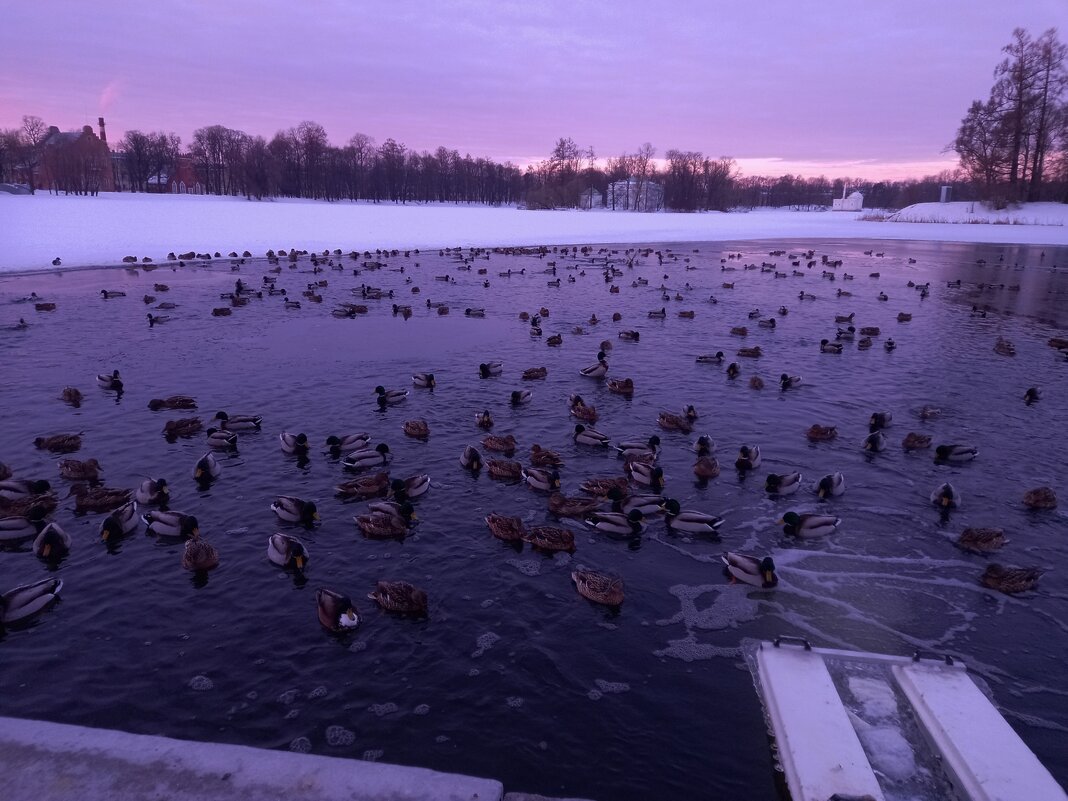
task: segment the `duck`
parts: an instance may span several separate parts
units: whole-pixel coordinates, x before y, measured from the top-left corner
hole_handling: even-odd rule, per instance
[[[530,487],[537,490],[551,492],[559,489],[560,485],[560,478],[559,473],[554,469],[552,470],[540,468],[530,467],[524,469],[522,473],[522,477]]]
[[[603,350],[598,352],[597,357],[597,363],[588,367],[580,369],[580,374],[586,377],[598,379],[602,378],[608,373],[608,365],[605,352]]]
[[[235,432],[224,431],[212,427],[207,429],[206,433],[207,437],[207,443],[210,448],[221,450],[236,450],[238,441],[238,436]]]
[[[386,515],[392,517],[400,523],[406,526],[410,526],[416,521],[417,517],[414,506],[406,500],[399,502],[395,500],[379,500],[368,503],[368,510],[373,513]]]
[[[639,459],[650,455],[654,460],[660,452],[661,439],[655,433],[646,440],[636,439],[622,442],[615,446],[617,453],[625,459]]]
[[[777,328],[777,322],[775,318],[769,318],[765,319],[758,320],[758,327],[773,329]]]
[[[737,354],[739,357],[756,358],[762,357],[763,353],[760,346],[754,346],[752,347],[743,347],[738,349]]]
[[[368,598],[374,601],[385,611],[403,614],[426,615],[428,610],[428,598],[426,592],[405,581],[377,581],[375,590],[368,594]]]
[[[629,495],[615,487],[609,490],[607,497],[612,501],[612,512],[627,514],[636,509],[647,517],[663,512],[665,500],[660,494],[653,494]],[[598,499],[598,503],[602,502]]]
[[[97,375],[97,384],[103,389],[116,392],[120,394],[124,391],[124,386],[117,368],[111,375],[103,374]]]
[[[546,340],[546,345],[554,347],[562,345],[563,339],[561,334],[556,334],[549,336]]]
[[[823,537],[833,533],[841,523],[841,519],[830,515],[810,514],[800,514],[791,511],[786,513],[777,523],[784,526],[783,530],[785,534],[803,539]]]
[[[893,338],[888,338],[884,343],[884,350],[890,352],[896,349],[896,344]]]
[[[618,338],[624,341],[636,342],[640,342],[640,332],[633,330],[623,330],[618,333]]]
[[[32,545],[35,555],[42,559],[49,560],[60,560],[69,553],[71,546],[71,537],[58,524],[53,522],[44,527],[36,537]]]
[[[588,427],[581,424],[577,424],[574,430],[573,439],[576,444],[598,447],[609,446],[609,438],[601,432],[591,427]]]
[[[535,380],[544,379],[547,375],[548,372],[546,367],[540,366],[541,367],[527,368],[522,374],[522,380]]]
[[[493,426],[493,419],[488,409],[481,412],[477,412],[475,416],[475,422],[478,427],[484,430],[490,430]]]
[[[724,521],[723,519],[713,515],[690,510],[682,510],[678,501],[674,499],[669,499],[664,503],[665,521],[667,526],[670,530],[683,531],[690,533],[715,534]]]
[[[648,318],[655,319],[665,319],[667,315],[666,314],[666,307],[663,307],[659,310],[652,310],[648,312]]]
[[[799,471],[786,474],[769,474],[766,479],[765,490],[768,494],[783,496],[792,494],[796,492],[801,485],[802,475]]]
[[[484,318],[486,315],[484,308],[466,308],[464,313],[466,317],[480,318]]]
[[[467,445],[463,450],[459,459],[460,466],[466,470],[476,472],[481,469],[483,462],[482,457],[478,450],[471,445]]]
[[[917,412],[917,416],[922,420],[936,419],[941,416],[941,409],[927,405],[925,405]]]
[[[784,391],[798,387],[802,382],[802,378],[800,375],[792,376],[786,373],[782,373],[779,380],[781,389]]]
[[[332,458],[338,458],[366,448],[370,442],[370,435],[366,432],[360,432],[341,435],[330,435],[325,441],[327,452]]]
[[[507,455],[513,454],[517,446],[516,440],[513,434],[509,434],[504,436],[496,435],[490,435],[485,437],[482,441],[483,446],[488,450],[503,453]]]
[[[997,528],[966,528],[956,540],[958,547],[974,553],[988,553],[998,550],[1009,541],[1004,535],[1004,530]]]
[[[963,463],[973,460],[978,454],[978,448],[973,446],[956,444],[945,444],[935,447],[935,461],[941,462],[958,463]]]
[[[300,523],[306,526],[311,526],[320,519],[316,504],[312,501],[293,496],[277,496],[270,506],[271,510],[283,521],[293,523]]]
[[[309,449],[309,442],[306,434],[302,433],[295,434],[288,432],[283,432],[279,434],[279,440],[282,451],[288,454],[302,455],[306,455]]]
[[[693,472],[697,478],[704,480],[718,477],[720,473],[720,467],[718,462],[708,449],[703,449],[698,451],[698,455],[693,467]]]
[[[102,289],[100,293],[103,299],[111,299],[121,297],[125,297],[126,293],[122,291]]]
[[[530,458],[531,462],[534,466],[541,467],[556,467],[563,466],[564,461],[556,451],[542,447],[537,444],[531,445]]]
[[[874,452],[882,452],[887,446],[887,439],[880,431],[876,431],[869,434],[863,441],[863,450]]]
[[[424,419],[408,420],[404,423],[403,430],[405,435],[411,437],[419,439],[427,439],[430,434],[429,424]]]
[[[740,471],[744,471],[756,469],[761,464],[761,455],[759,446],[754,445],[752,446],[743,445],[740,449],[738,458],[735,464],[736,468]]]
[[[1041,399],[1042,395],[1040,388],[1036,387],[1029,387],[1026,391],[1024,397],[1025,403],[1029,406]]]
[[[174,395],[163,399],[157,398],[152,399],[147,403],[150,410],[157,411],[162,409],[175,410],[185,410],[196,409],[197,405],[195,399],[186,395]]]
[[[1000,355],[1009,356],[1016,356],[1016,349],[1012,342],[999,336],[994,347],[994,351]]]
[[[428,474],[416,474],[403,479],[395,479],[390,482],[390,491],[391,495],[394,499],[401,500],[413,499],[419,497],[428,491],[431,485],[431,481]]]
[[[820,353],[841,354],[843,350],[842,344],[838,343],[833,343],[826,339],[820,341]]]
[[[763,380],[760,376],[755,375],[750,377],[749,382],[749,388],[756,390],[761,390],[764,388],[765,384]]]
[[[603,533],[633,536],[642,534],[647,529],[642,512],[638,509],[632,509],[629,513],[615,512],[597,512],[587,517],[585,521],[586,525],[595,530]]]
[[[516,390],[511,392],[509,400],[510,400],[511,405],[517,407],[529,403],[532,397],[532,392],[529,390]]]
[[[46,493],[51,490],[51,485],[47,480],[21,479],[8,478],[0,482],[0,499],[9,500],[18,500],[32,496]]]
[[[665,485],[665,480],[663,468],[639,461],[629,460],[624,463],[624,468],[634,482],[644,486],[648,486],[657,491],[662,491]]]
[[[362,450],[354,451],[340,461],[346,470],[366,470],[386,464],[393,458],[388,446],[385,442],[380,442],[372,448],[363,448]]]
[[[503,366],[501,362],[497,361],[486,362],[479,365],[479,378],[487,378],[501,375],[503,371]]]
[[[694,442],[692,446],[692,450],[697,453],[705,451],[709,454],[715,453],[717,445],[715,441],[708,435],[700,435]]]
[[[102,521],[100,528],[101,539],[105,541],[113,541],[129,534],[136,530],[139,522],[137,514],[137,501],[131,501],[114,510]]]
[[[146,526],[146,533],[173,539],[187,539],[199,532],[199,524],[196,516],[176,511],[152,510],[141,515],[141,520]]]
[[[837,428],[834,426],[825,426],[818,424],[813,424],[806,432],[806,437],[813,442],[833,441],[837,436]]]
[[[864,336],[857,342],[857,346],[858,350],[865,350],[870,349],[873,345],[873,339],[869,336]]]
[[[377,404],[381,407],[398,404],[407,398],[409,390],[386,390],[383,386],[379,385],[374,390],[377,397]]]
[[[723,351],[718,351],[714,354],[707,354],[696,356],[696,363],[705,364],[721,364],[725,357]]]
[[[1034,588],[1044,571],[1037,567],[1022,567],[1007,568],[997,563],[993,563],[988,565],[978,581],[984,586],[1008,594],[1014,594],[1028,591]]]
[[[380,472],[372,476],[367,476],[350,480],[335,486],[335,492],[342,497],[352,497],[365,498],[385,495],[390,488],[390,478],[388,473]]]
[[[726,372],[728,379],[735,379],[740,373],[740,367],[736,362],[732,362],[727,368]]]
[[[182,418],[166,421],[162,432],[170,441],[181,437],[190,437],[201,431],[203,424],[200,418],[190,417],[188,418]]]
[[[842,495],[845,490],[845,482],[844,475],[840,472],[836,472],[824,476],[816,483],[815,490],[821,500],[829,497],[836,497]]]
[[[213,454],[209,451],[197,461],[194,466],[192,474],[195,480],[199,482],[208,482],[217,478],[221,475],[221,466]]]
[[[743,337],[747,336],[748,330],[746,326],[735,326],[730,329],[730,334],[733,335]]]
[[[1032,509],[1045,510],[1056,508],[1057,504],[1057,499],[1054,490],[1047,486],[1031,489],[1024,495],[1023,502],[1026,506]]]
[[[60,396],[63,401],[78,409],[84,399],[83,393],[75,387],[69,386],[63,388]]]
[[[579,395],[571,395],[569,403],[569,414],[584,422],[595,423],[599,417],[595,407],[587,405]]]
[[[619,607],[624,602],[624,584],[622,578],[588,570],[576,570],[571,572],[571,577],[579,594],[592,602],[612,607]]]
[[[412,375],[413,385],[418,388],[424,388],[433,389],[436,385],[436,380],[433,373],[416,373]]]
[[[871,415],[869,422],[869,430],[873,432],[879,430],[889,427],[892,421],[892,413],[888,412],[876,412]]]
[[[627,396],[633,395],[634,389],[634,380],[628,377],[621,379],[608,379],[606,383],[607,388],[611,393]]]
[[[623,476],[618,476],[614,477],[602,477],[585,479],[580,485],[580,490],[588,494],[599,497],[608,497],[614,488],[625,495],[629,495],[629,481],[627,477]]]
[[[75,497],[75,511],[79,514],[90,512],[110,512],[128,503],[131,499],[131,491],[126,489],[103,487],[87,487],[81,484],[74,484],[71,488],[70,496]]]
[[[658,424],[661,428],[671,431],[678,431],[684,433],[688,433],[692,432],[693,428],[692,420],[684,416],[665,411],[661,411],[658,416]]]
[[[262,416],[258,415],[229,415],[224,411],[218,411],[213,419],[218,422],[218,427],[223,430],[236,431],[253,431],[261,429],[262,421]]]
[[[0,544],[17,544],[35,538],[46,527],[45,518],[47,513],[43,507],[33,507],[27,510],[24,516],[13,515],[0,518]]]
[[[321,588],[316,591],[317,614],[320,624],[328,631],[335,633],[357,628],[360,623],[358,611],[349,597],[329,589]]]
[[[961,494],[948,482],[942,484],[931,492],[930,499],[932,503],[939,506],[944,509],[957,508],[961,505]]]
[[[839,328],[836,335],[836,340],[854,341],[856,333],[855,327],[851,325],[844,329]]]
[[[22,624],[27,623],[45,611],[57,602],[64,582],[57,578],[47,578],[30,584],[18,586],[0,595],[0,632],[7,624]]]
[[[76,481],[88,481],[93,482],[101,480],[101,466],[95,457],[84,461],[73,459],[63,459],[57,463],[60,476],[66,479]]]
[[[520,480],[522,477],[522,466],[520,462],[505,460],[494,460],[492,459],[487,462],[488,473],[491,478],[507,480]]]
[[[43,450],[47,450],[53,453],[70,453],[81,449],[82,441],[80,434],[60,434],[43,437],[35,437],[34,444],[37,449]]]
[[[492,512],[484,519],[494,537],[506,541],[512,542],[522,540],[526,532],[524,524],[520,518],[501,515]]]
[[[360,515],[353,518],[357,526],[366,537],[373,539],[387,539],[404,536],[408,531],[408,526],[403,520],[388,514],[374,512],[367,515]]]
[[[904,450],[909,451],[923,449],[930,447],[932,439],[931,436],[913,432],[909,432],[904,438],[902,442],[902,446]]]
[[[570,553],[575,550],[574,535],[570,530],[564,528],[552,526],[537,526],[527,529],[522,539],[536,549],[549,552],[566,552]]]
[[[732,583],[740,582],[764,589],[770,589],[776,587],[778,583],[774,562],[770,556],[760,558],[755,556],[733,552],[726,552],[720,557],[725,566],[724,571],[731,579]]]

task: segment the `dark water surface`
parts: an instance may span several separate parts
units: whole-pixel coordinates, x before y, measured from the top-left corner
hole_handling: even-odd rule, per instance
[[[987,680],[1009,720],[1063,785],[1068,782],[1068,706],[1064,662],[1068,647],[1068,488],[1065,459],[1068,362],[1045,342],[1068,327],[1067,249],[889,242],[746,242],[672,246],[662,269],[655,254],[626,263],[624,248],[612,250],[622,291],[611,295],[598,267],[584,257],[489,255],[464,273],[455,254],[399,254],[382,271],[312,273],[307,256],[292,270],[285,262],[277,283],[296,297],[311,280],[328,279],[323,303],[285,312],[280,297],[262,298],[222,319],[209,315],[237,277],[259,286],[266,262],[133,270],[89,270],[0,278],[0,457],[21,477],[46,477],[65,495],[54,456],[32,447],[36,435],[84,431],[81,458],[98,458],[109,486],[135,486],[146,474],[170,479],[175,509],[195,513],[222,560],[205,582],[180,569],[181,547],[136,533],[110,552],[98,538],[101,515],[73,516],[73,499],[62,500],[55,518],[75,539],[70,557],[52,569],[25,547],[0,553],[0,590],[56,573],[65,580],[62,602],[27,630],[9,632],[0,642],[0,713],[148,733],[386,761],[501,778],[509,788],[621,801],[655,798],[777,798],[775,770],[759,702],[739,650],[740,640],[794,633],[826,646],[899,653],[920,648],[959,655]],[[574,445],[566,398],[576,391],[600,410],[598,428],[617,440],[660,433],[668,497],[726,518],[719,540],[670,534],[658,519],[636,543],[577,530],[574,556],[550,556],[495,540],[482,521],[490,510],[550,523],[544,496],[526,487],[465,474],[456,463],[464,444],[482,445],[473,414],[489,407],[497,434],[515,433],[523,462],[533,442],[560,450],[568,495],[587,477],[623,473],[615,455]],[[430,473],[433,488],[417,502],[420,522],[402,542],[365,540],[351,521],[365,506],[332,495],[344,471],[317,449],[305,467],[279,450],[280,431],[305,432],[317,446],[332,433],[366,431],[394,451],[393,476]],[[263,433],[244,434],[215,485],[201,492],[190,477],[194,461],[206,451],[203,435],[169,444],[160,433],[165,421],[193,413],[149,411],[147,401],[177,393],[194,395],[206,424],[217,410],[264,415]],[[996,560],[1050,568],[1035,591],[1014,598],[983,589],[976,580],[991,559],[962,552],[952,542],[968,526],[1002,526],[1010,540]],[[302,533],[312,555],[303,581],[266,561],[266,537],[281,529],[268,504],[283,492],[317,500],[323,525]],[[394,618],[364,599],[377,579],[410,580],[430,593],[429,620]],[[726,583],[717,557],[726,549],[774,555],[781,582],[771,593]],[[331,637],[316,622],[314,591],[324,585],[352,595],[365,619],[355,634]],[[569,573],[579,565],[623,575],[627,596],[619,612],[596,606],[576,594]],[[839,532],[824,540],[791,541],[775,523],[783,512],[821,507],[843,518]],[[931,451],[904,453],[898,444],[909,430],[981,448],[978,460],[961,466],[935,465]],[[874,348],[822,356],[818,341],[836,334],[835,315],[852,313],[858,326],[881,326]],[[788,255],[810,250],[845,260],[836,282],[821,279],[821,264],[785,280],[740,265],[768,261],[791,273]],[[357,319],[334,319],[328,312],[363,281],[397,292]],[[609,339],[610,377],[633,377],[637,391],[629,401],[578,375]],[[723,474],[703,488],[694,483],[691,441],[703,432],[717,440]],[[764,358],[740,360],[742,377],[728,382],[722,366],[695,364],[697,354],[760,344]],[[867,456],[860,448],[872,411],[893,412],[887,452]],[[657,430],[657,413],[693,403],[701,416],[693,436]],[[156,281],[171,284],[157,299],[178,303],[168,323],[149,329],[142,297]],[[766,474],[802,471],[805,488],[778,501],[762,492]],[[963,506],[942,520],[928,494],[948,479],[963,493]],[[836,469],[846,475],[846,494],[820,505],[809,486]],[[1025,490],[1055,486],[1062,509],[1031,513],[1020,503]],[[517,316],[545,305],[544,334],[563,333],[563,347],[549,349]],[[744,443],[760,445],[764,464],[743,479],[731,467]],[[376,385],[413,390],[405,403],[379,412],[372,393]],[[119,368],[128,388],[120,400],[96,387],[95,375]],[[814,423],[838,425],[837,441],[812,445],[803,432]],[[402,423],[422,416],[432,428],[426,443],[403,436]],[[33,291],[59,304],[52,314],[13,301]],[[76,410],[57,399],[65,384],[82,388],[87,400]],[[776,380],[782,371],[805,376],[802,387],[782,394]],[[504,376],[479,381],[477,364],[503,360]],[[514,411],[506,401],[520,387],[534,390],[531,404]],[[411,388],[417,370],[438,376],[434,392]],[[547,381],[521,382],[523,368],[547,365]],[[746,316],[755,307],[779,324],[767,331]],[[998,335],[1016,343],[1012,359],[993,353]],[[942,408],[941,418],[921,422],[916,413],[924,404]],[[1042,385],[1044,400],[1027,407],[1023,391]],[[391,315],[391,302],[412,303],[412,318]],[[642,332],[639,344],[616,339],[624,327]],[[546,286],[550,261],[557,262],[560,288]],[[453,307],[441,318],[425,305],[427,298]],[[661,301],[661,282],[686,299]],[[103,301],[102,288],[126,291],[128,297]],[[466,318],[464,308],[485,306],[485,319]],[[932,284],[925,301],[907,281]],[[969,315],[975,303],[992,308],[985,319]],[[766,379],[763,391],[748,388],[753,373]],[[741,324],[751,329],[744,341],[728,333]],[[8,329],[22,315],[29,330]],[[665,305],[666,320],[646,318]]]

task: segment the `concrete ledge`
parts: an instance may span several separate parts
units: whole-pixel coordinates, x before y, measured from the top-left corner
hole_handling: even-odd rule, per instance
[[[500,782],[425,769],[224,744],[202,743],[46,722],[0,717],[0,772],[4,776],[2,796],[11,801],[85,801],[90,798],[123,801],[502,801],[503,787]]]

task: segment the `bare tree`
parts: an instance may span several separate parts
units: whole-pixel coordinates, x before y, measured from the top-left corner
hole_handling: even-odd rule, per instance
[[[136,129],[126,132],[119,144],[119,148],[122,153],[126,172],[133,191],[145,191],[145,185],[150,173],[149,156],[150,145],[149,136]]]

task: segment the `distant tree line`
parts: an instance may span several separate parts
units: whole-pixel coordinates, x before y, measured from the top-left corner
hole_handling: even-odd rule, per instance
[[[1068,48],[1059,40],[1056,29],[1048,30],[1036,39],[1021,27],[1013,31],[1010,43],[1001,49],[1005,57],[994,69],[994,83],[987,99],[973,101],[961,123],[951,147],[960,156],[960,165],[982,198],[1002,207],[1009,202],[1048,200],[1068,202]]]

